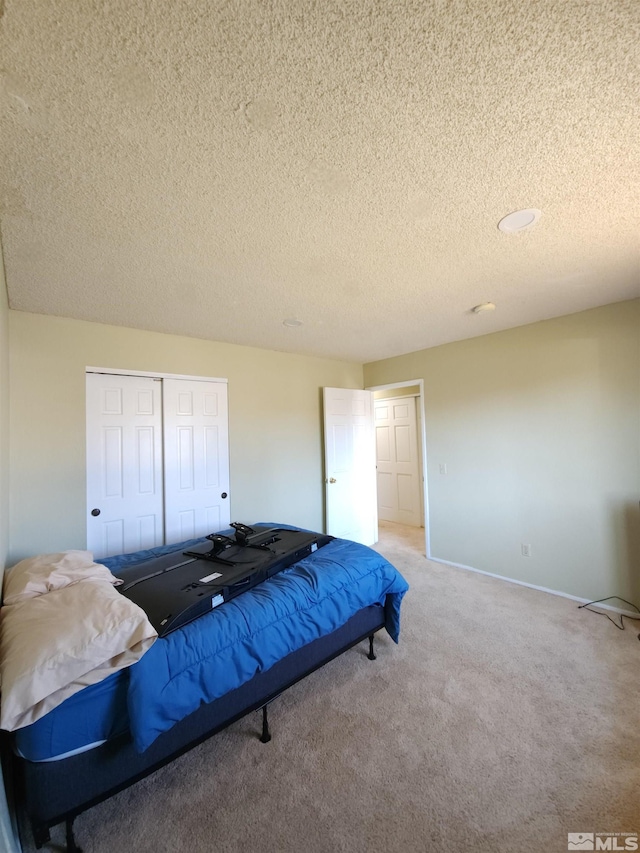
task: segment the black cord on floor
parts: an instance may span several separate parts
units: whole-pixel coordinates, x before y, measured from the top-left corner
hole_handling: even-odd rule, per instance
[[[619,624],[605,612],[594,610],[588,610],[590,612],[605,616],[620,630],[625,630],[624,618],[634,621],[640,621],[640,615],[635,617],[624,614],[619,614],[620,618],[620,624]],[[589,609],[591,605],[608,601],[612,599],[615,599],[624,603],[635,609],[640,614],[640,608],[631,602],[628,601],[617,596],[612,596],[598,600],[594,600],[578,606],[578,609]],[[638,634],[638,638],[640,641],[640,634]]]

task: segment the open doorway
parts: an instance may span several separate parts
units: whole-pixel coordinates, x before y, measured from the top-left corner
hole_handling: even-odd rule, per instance
[[[422,527],[424,531],[425,553],[427,553],[427,515],[426,444],[424,422],[424,395],[423,380],[419,379],[370,387],[374,397],[374,418],[376,438],[376,477],[379,526],[398,524],[413,528]]]

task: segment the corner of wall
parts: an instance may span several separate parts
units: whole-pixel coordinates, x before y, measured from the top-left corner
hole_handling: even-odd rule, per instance
[[[2,588],[3,575],[9,547],[9,388],[9,309],[1,235],[0,236],[0,593]],[[15,817],[10,811],[2,779],[0,775],[0,849],[12,853],[17,853],[21,849],[17,836],[15,824]]]
[[[2,578],[9,547],[9,390],[9,308],[1,238],[0,234],[0,592],[2,587]]]

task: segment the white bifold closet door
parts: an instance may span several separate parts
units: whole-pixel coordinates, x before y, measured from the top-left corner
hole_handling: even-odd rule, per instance
[[[163,380],[164,407],[165,489],[165,534],[167,542],[177,542],[211,533],[227,527],[230,521],[228,492],[229,484],[227,385],[223,383],[168,379]]]
[[[223,382],[142,377],[96,373],[87,373],[87,546],[97,558],[144,549],[201,536],[228,526],[230,520],[229,495],[227,384]]]

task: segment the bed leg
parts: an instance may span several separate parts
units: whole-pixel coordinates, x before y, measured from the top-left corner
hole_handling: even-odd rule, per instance
[[[36,849],[40,849],[51,840],[49,828],[46,825],[42,826],[38,825],[39,826],[32,826],[32,830]]]
[[[262,734],[259,740],[263,743],[268,743],[271,739],[271,735],[269,730],[267,710],[267,705],[262,706],[263,717],[263,721]]]
[[[377,660],[376,656],[374,652],[374,636],[372,633],[369,637],[369,650],[368,659],[371,660]]]
[[[82,853],[82,849],[77,844],[74,836],[73,827],[74,818],[68,818],[66,821],[66,841],[67,853]]]

